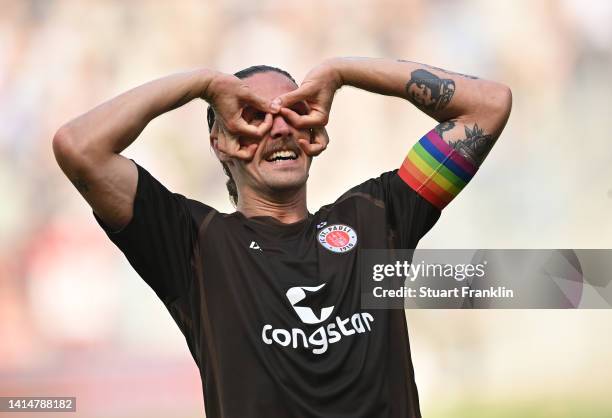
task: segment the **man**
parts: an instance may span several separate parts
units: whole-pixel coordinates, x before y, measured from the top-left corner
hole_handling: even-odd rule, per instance
[[[403,60],[340,58],[327,60],[309,72],[299,88],[283,70],[263,66],[253,67],[231,76],[206,69],[165,77],[128,91],[62,126],[52,142],[58,163],[93,209],[97,221],[163,302],[182,331],[201,373],[207,417],[421,417],[403,310],[367,310],[360,308],[359,251],[370,248],[414,248],[448,204],[473,176],[504,127],[511,108],[511,91],[503,85]],[[311,215],[306,207],[306,183],[312,158],[326,149],[328,139],[325,130],[335,92],[345,84],[376,93],[406,98],[440,123],[413,146],[401,167],[352,188],[335,201]],[[199,97],[211,103],[209,117],[211,145],[230,178],[229,187],[238,211],[225,215],[204,204],[169,191],[140,166],[119,154],[136,139],[150,119]],[[430,86],[435,79],[441,92],[418,98],[413,86]]]

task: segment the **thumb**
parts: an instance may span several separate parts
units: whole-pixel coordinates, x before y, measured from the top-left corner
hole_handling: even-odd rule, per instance
[[[297,89],[292,91],[276,97],[271,103],[270,108],[275,113],[279,111],[281,107],[289,107],[298,102],[302,101],[307,96],[302,88]]]
[[[258,95],[250,91],[244,99],[256,108],[266,112],[269,111],[270,106],[270,102],[266,99],[265,99]]]

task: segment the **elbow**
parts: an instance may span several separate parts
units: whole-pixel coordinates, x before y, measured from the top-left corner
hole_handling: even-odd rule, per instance
[[[511,89],[507,86],[497,82],[490,95],[489,105],[492,114],[496,115],[506,122],[510,114],[512,106],[512,93]]]
[[[483,92],[482,96],[475,120],[480,120],[488,122],[490,132],[494,137],[498,137],[504,128],[509,118],[512,106],[512,93],[510,88],[504,84],[491,82]]]
[[[492,129],[501,131],[507,121],[511,111],[513,98],[511,89],[506,85],[496,82],[486,81],[481,83],[477,94],[474,95],[469,105],[469,109],[466,109],[463,113],[465,120],[470,120],[487,121],[492,125],[499,129]]]
[[[76,134],[69,123],[60,127],[55,134],[52,140],[52,148],[56,160],[62,169],[68,169],[72,170],[84,166],[93,158],[91,149],[87,145],[87,141]]]
[[[88,168],[92,163],[89,158],[82,141],[72,130],[69,125],[64,125],[58,129],[53,138],[52,143],[53,152],[57,163],[61,170],[70,178],[77,176],[81,176]]]
[[[52,149],[57,162],[61,167],[67,161],[72,159],[79,153],[75,151],[75,141],[68,125],[62,125],[55,134],[52,140]]]

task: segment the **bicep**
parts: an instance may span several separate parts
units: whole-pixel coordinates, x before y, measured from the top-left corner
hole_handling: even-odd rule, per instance
[[[444,141],[475,165],[480,166],[496,142],[505,126],[509,117],[512,105],[512,93],[508,87],[500,83],[486,82],[482,87],[470,89],[470,105],[465,107],[470,110],[466,113],[460,113],[443,120],[437,119],[440,123],[434,129]]]
[[[89,156],[71,144],[69,140],[57,135],[53,142],[53,149],[58,163],[65,174],[98,216],[110,227],[114,230],[119,230],[129,223],[133,214],[133,209],[138,179],[138,171],[136,165],[130,160],[121,155],[113,153],[102,156]]]
[[[85,178],[89,191],[81,193],[96,214],[110,227],[116,231],[126,226],[131,220],[133,215],[134,201],[138,180],[138,171],[134,162],[118,154],[114,154],[108,160],[96,167],[91,169],[91,173]]]
[[[511,94],[509,89],[501,87],[495,90],[494,97],[490,97],[487,105],[480,108],[475,113],[443,121],[419,140],[408,153],[398,174],[413,190],[439,209],[443,209],[447,205],[459,194],[476,173],[499,137],[508,119],[511,106]]]
[[[495,144],[506,122],[503,118],[494,118],[466,116],[448,120],[437,125],[434,130],[442,140],[476,167],[480,166]]]
[[[477,172],[479,166],[469,154],[473,152],[472,139],[468,138],[465,144],[459,140],[454,143],[447,139],[452,134],[457,135],[456,131],[462,128],[464,124],[454,121],[448,121],[440,124],[423,136],[410,150],[404,160],[398,172],[399,177],[419,195],[440,210],[447,206],[463,189]]]

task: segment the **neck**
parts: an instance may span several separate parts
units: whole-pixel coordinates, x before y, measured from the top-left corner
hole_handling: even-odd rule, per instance
[[[306,187],[305,185],[296,191],[288,191],[284,193],[271,196],[255,192],[249,188],[245,188],[239,191],[239,197],[237,206],[237,210],[247,217],[262,216],[268,216],[273,217],[283,223],[292,223],[300,221],[304,219],[308,216],[308,212],[306,204]]]

